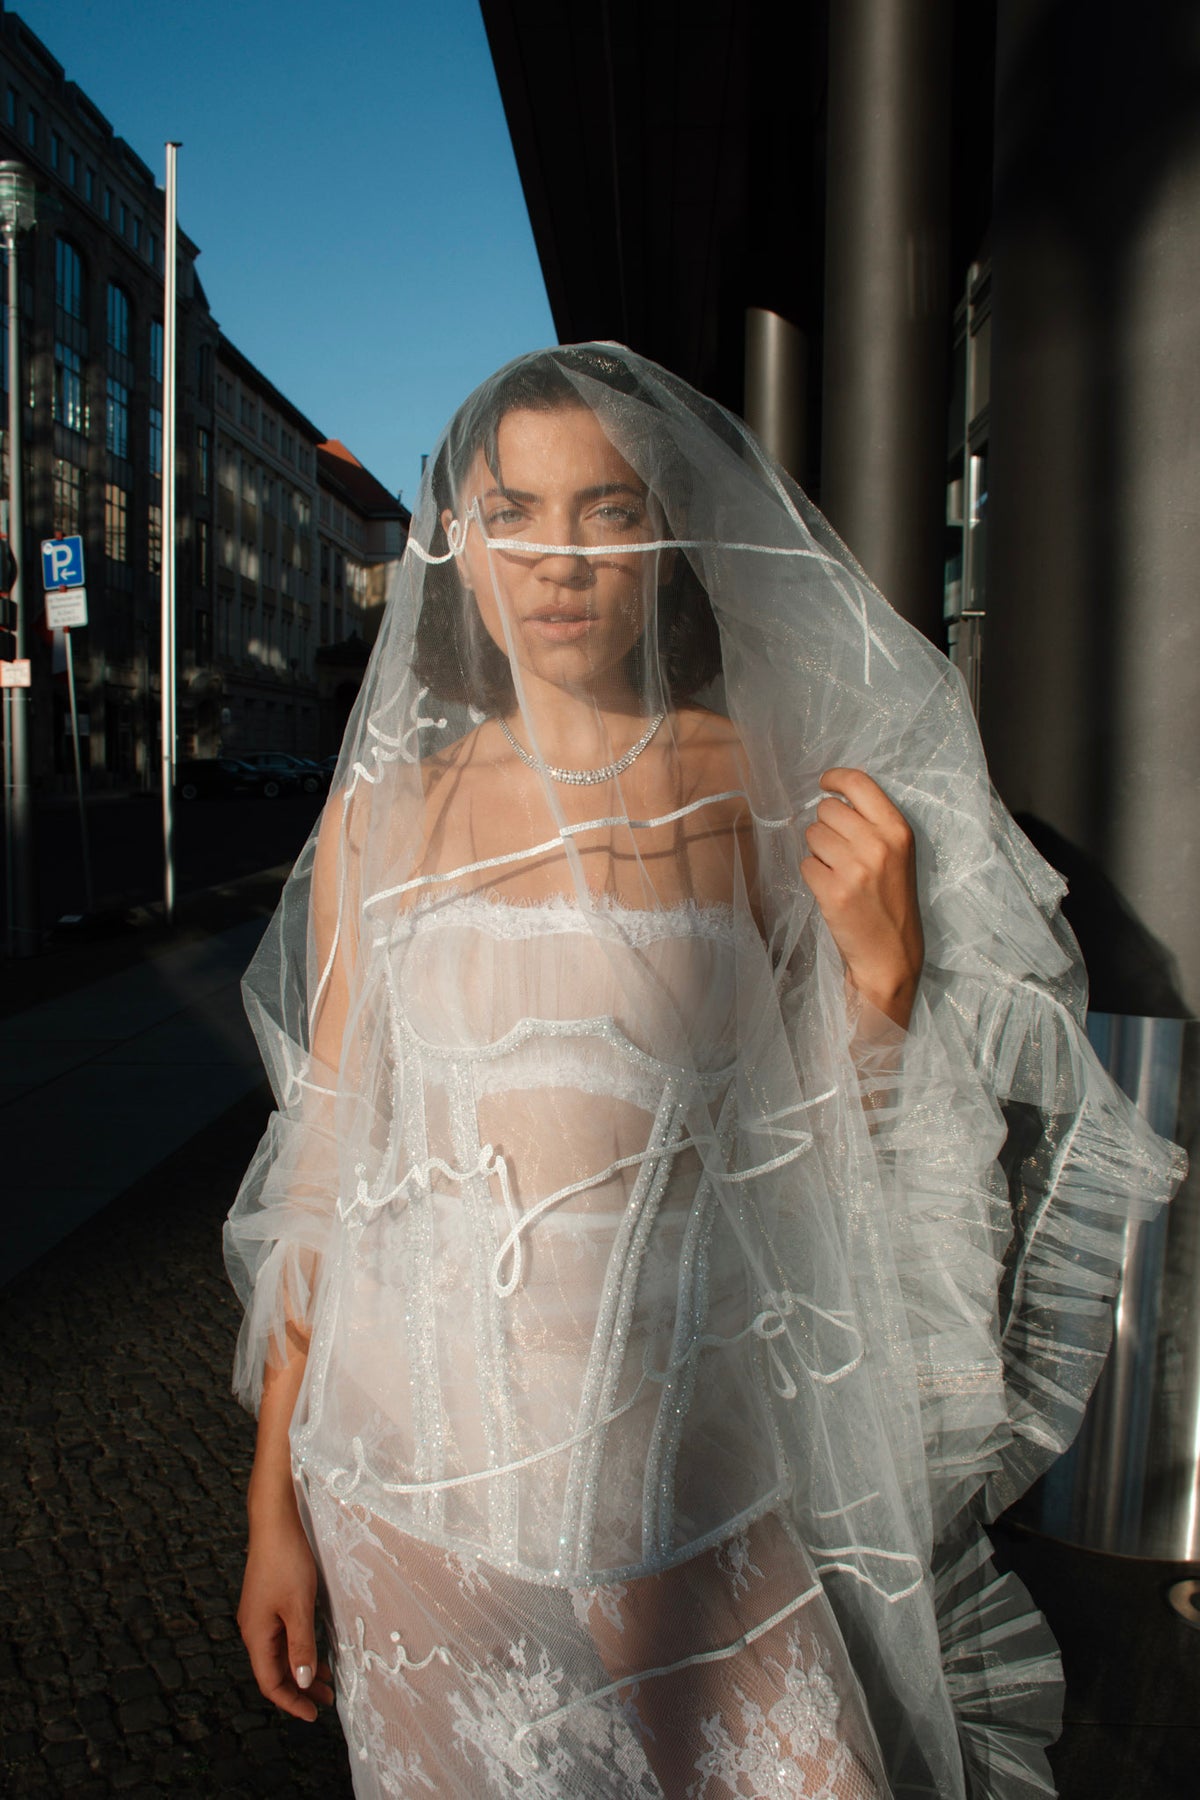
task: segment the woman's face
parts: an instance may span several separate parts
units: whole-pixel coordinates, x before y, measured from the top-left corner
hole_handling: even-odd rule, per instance
[[[472,519],[458,566],[490,637],[525,676],[563,688],[590,691],[624,687],[623,664],[644,630],[655,579],[654,553],[623,553],[622,546],[658,536],[649,515],[646,486],[610,442],[594,414],[583,405],[565,405],[551,411],[515,410],[504,416],[497,431],[497,470],[490,469],[482,451],[477,452],[460,490],[459,519],[477,502],[490,550]],[[521,551],[521,543],[576,546],[576,551]]]

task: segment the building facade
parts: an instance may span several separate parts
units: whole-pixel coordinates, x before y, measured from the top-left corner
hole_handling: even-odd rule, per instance
[[[0,156],[25,163],[38,188],[39,223],[19,241],[26,542],[17,550],[30,622],[41,616],[39,539],[79,533],[84,541],[89,621],[72,642],[86,767],[94,786],[149,783],[157,761],[159,599],[162,555],[163,393],[163,197],[151,172],[19,18],[7,12],[0,21]],[[180,546],[178,596],[181,663],[194,657],[199,620],[209,604],[195,547],[206,500],[197,449],[212,430],[211,389],[216,329],[194,267],[198,247],[179,233],[179,463],[177,495]],[[33,767],[39,787],[67,780],[69,752],[66,698],[54,676],[55,653],[47,635],[31,631],[34,680],[31,711]],[[9,381],[6,316],[5,401]]]
[[[197,739],[198,754],[265,748],[315,755],[317,740],[313,658],[316,646],[314,540],[317,493],[315,463],[321,433],[224,337],[218,351],[215,387],[216,444],[215,585],[214,635],[208,660],[193,678],[206,686],[203,736]]]
[[[319,626],[320,644],[316,656],[322,754],[332,753],[339,744],[383,612],[389,567],[403,552],[411,515],[339,440],[331,440],[318,447]]]
[[[33,677],[30,707],[34,790],[66,789],[74,779],[62,645],[43,629],[39,541],[57,534],[83,537],[89,623],[71,636],[86,782],[91,789],[151,787],[160,764],[160,640],[163,494],[163,297],[164,195],[152,173],[18,15],[0,9],[0,159],[23,163],[38,189],[38,221],[18,238],[25,539],[19,555]],[[383,597],[381,563],[403,552],[409,514],[346,450],[319,430],[221,333],[196,270],[198,246],[178,232],[176,567],[178,754],[206,756],[256,747],[325,753],[362,675],[372,613]],[[0,369],[7,425],[8,357],[6,328]],[[7,497],[7,433],[4,429],[1,489]],[[0,654],[12,655],[12,637],[0,638]]]

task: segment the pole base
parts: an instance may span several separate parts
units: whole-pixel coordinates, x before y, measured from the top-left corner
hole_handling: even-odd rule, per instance
[[[1195,1629],[1200,1630],[1200,1579],[1192,1577],[1176,1581],[1167,1589],[1166,1598],[1173,1610]]]

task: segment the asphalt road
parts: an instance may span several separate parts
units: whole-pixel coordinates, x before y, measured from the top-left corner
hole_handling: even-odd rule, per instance
[[[293,795],[271,800],[253,798],[200,801],[176,806],[176,893],[183,895],[294,859],[303,845],[321,808],[322,796]],[[153,904],[163,897],[162,812],[156,795],[116,800],[100,798],[88,802],[87,817],[96,909],[104,911]],[[64,916],[85,911],[78,807],[58,801],[35,808],[35,852],[40,920],[46,930]]]

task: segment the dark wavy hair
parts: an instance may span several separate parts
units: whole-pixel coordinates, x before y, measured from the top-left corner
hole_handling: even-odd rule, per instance
[[[479,451],[499,480],[498,431],[503,418],[517,409],[549,413],[565,407],[587,407],[587,399],[570,377],[577,374],[642,403],[639,412],[659,454],[654,461],[670,465],[672,491],[686,492],[687,472],[665,433],[653,431],[658,404],[632,368],[599,347],[586,346],[542,352],[519,360],[469,398],[451,422],[436,455],[430,479],[435,518],[430,550],[444,556],[449,548],[441,521],[443,510],[456,511],[460,483]],[[453,560],[427,568],[422,609],[416,628],[413,662],[418,679],[439,697],[495,715],[511,711],[515,695],[508,659],[489,635]],[[695,694],[721,673],[720,636],[707,594],[685,554],[675,554],[669,579],[659,589],[656,609],[658,662],[667,695],[675,705]],[[631,652],[631,678],[640,686],[648,647],[643,640]]]

